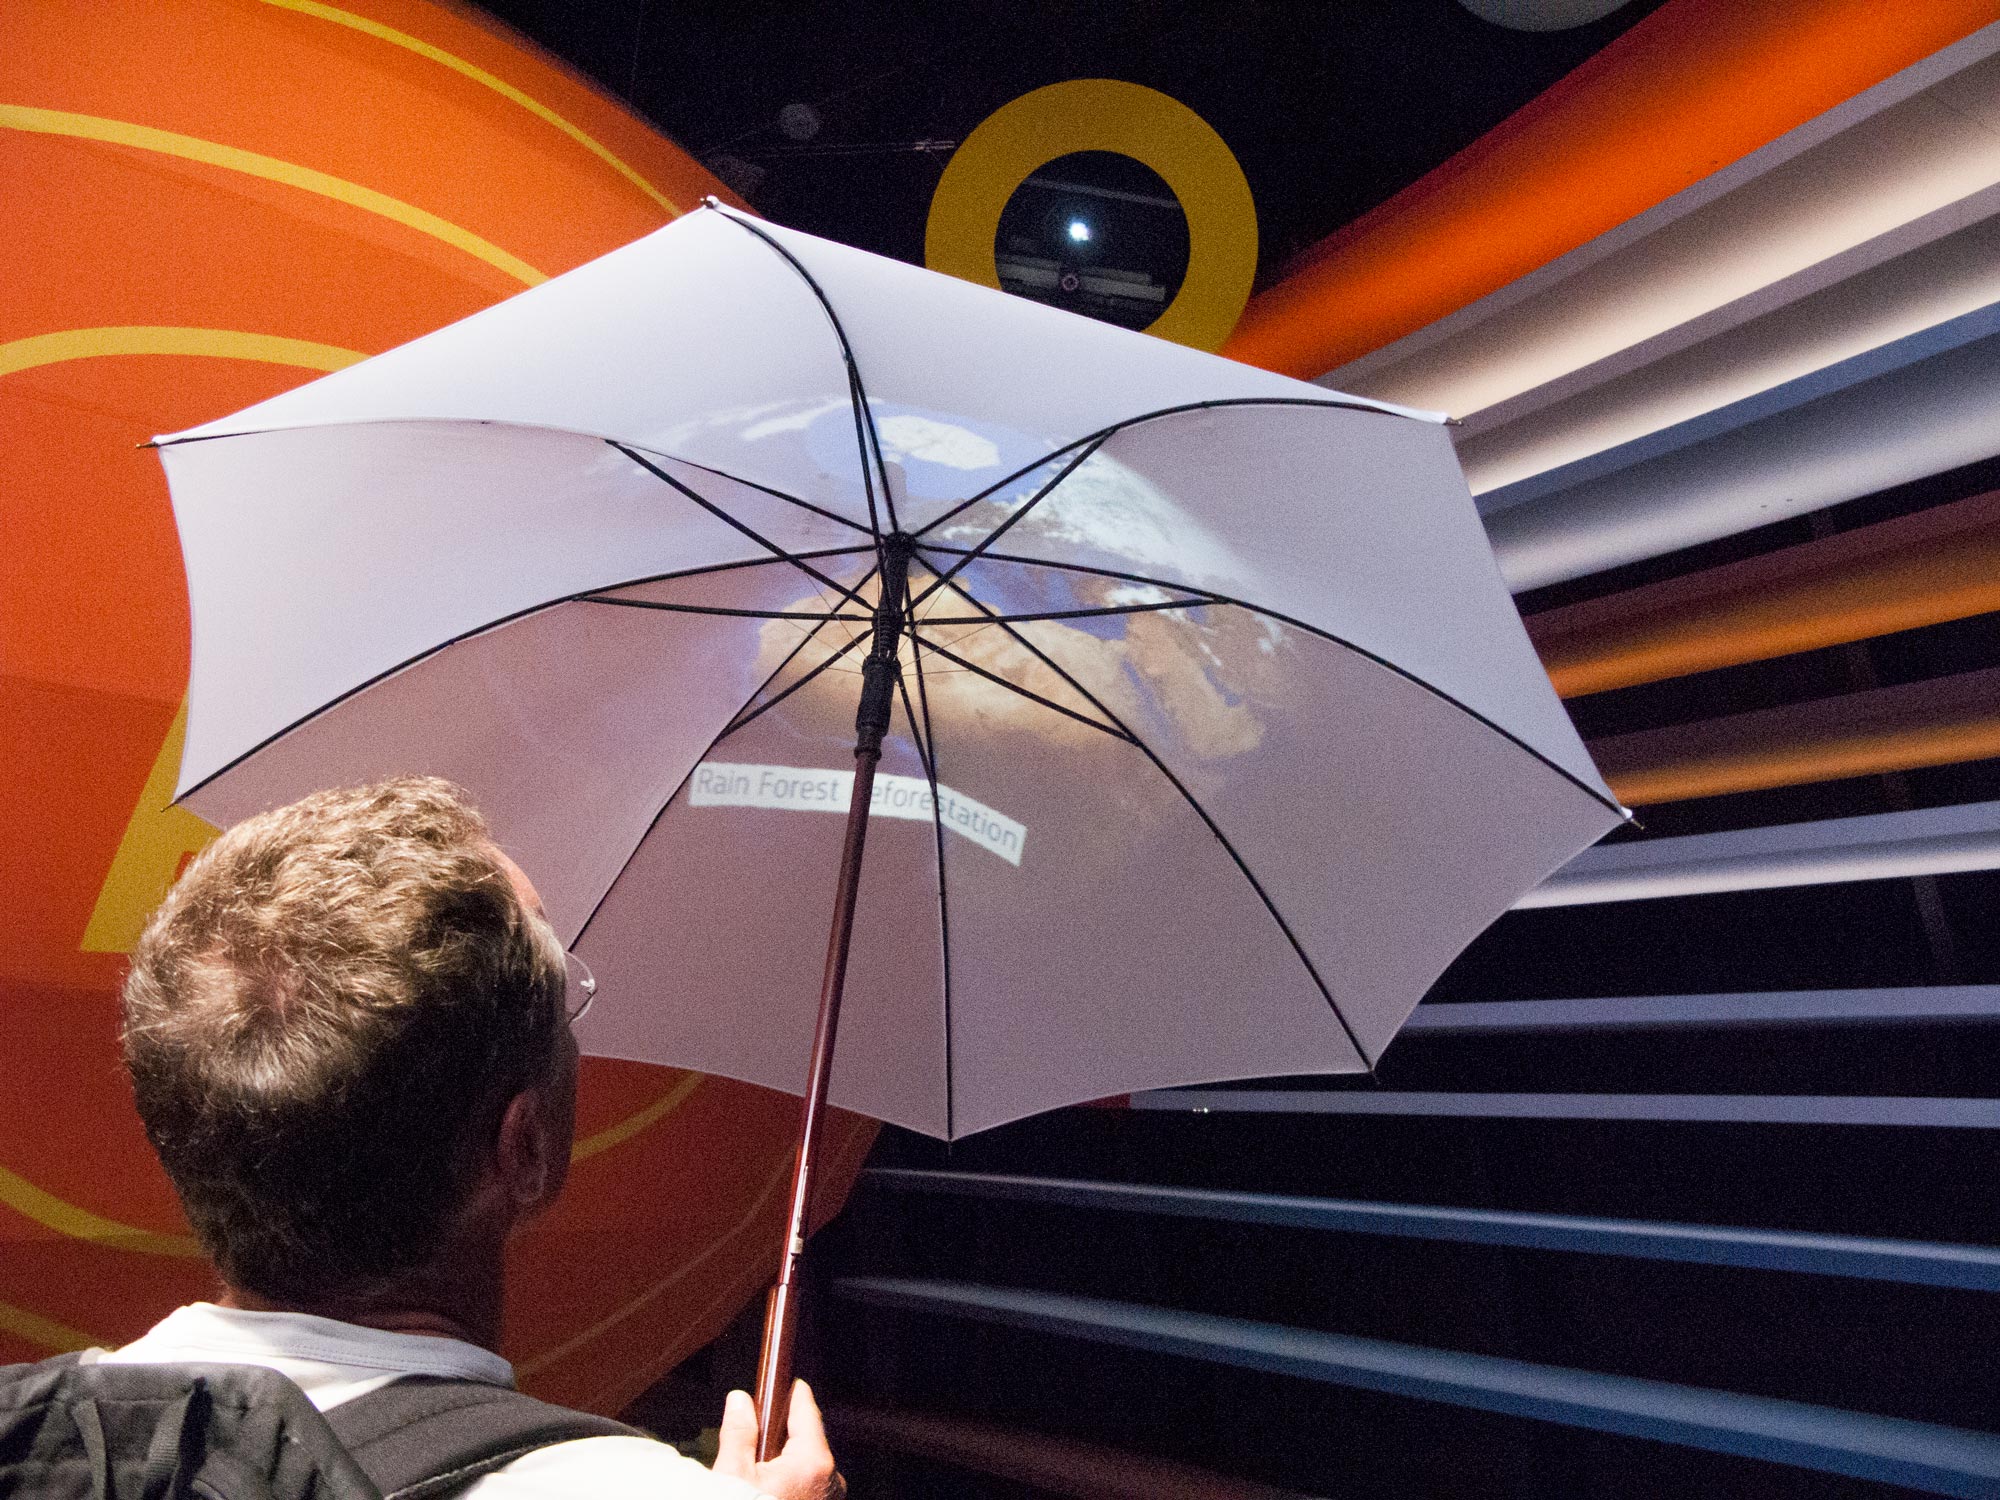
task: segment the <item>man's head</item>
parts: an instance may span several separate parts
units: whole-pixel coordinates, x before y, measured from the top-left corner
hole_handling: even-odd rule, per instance
[[[236,825],[193,861],[142,935],[124,991],[124,1051],[141,1115],[198,1235],[231,1285],[276,1301],[305,1303],[360,1296],[430,1264],[449,1240],[527,1100],[550,1100],[542,1113],[565,1114],[575,1056],[563,1019],[564,955],[527,885],[457,788],[437,779],[410,778],[319,794]],[[561,1185],[561,1163],[551,1163],[548,1197]],[[550,1130],[567,1154],[567,1118]]]

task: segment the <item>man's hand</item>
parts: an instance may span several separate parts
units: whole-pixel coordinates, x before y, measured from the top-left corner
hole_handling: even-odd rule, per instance
[[[819,1408],[806,1382],[797,1379],[793,1384],[785,1445],[775,1458],[760,1464],[755,1461],[758,1430],[756,1407],[749,1393],[739,1390],[729,1392],[719,1430],[714,1472],[749,1481],[775,1500],[840,1500],[847,1488],[837,1469],[826,1438]]]

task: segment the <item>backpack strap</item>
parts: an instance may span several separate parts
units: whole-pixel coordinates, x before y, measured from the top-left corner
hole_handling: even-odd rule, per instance
[[[381,1496],[298,1386],[276,1371],[250,1365],[203,1363],[82,1363],[72,1356],[0,1370],[0,1496],[98,1497],[147,1495],[261,1497],[265,1500],[381,1500]]]
[[[651,1435],[611,1419],[569,1410],[487,1382],[406,1376],[325,1412],[330,1427],[389,1500],[432,1500],[449,1494],[533,1451],[562,1442],[601,1436],[632,1436],[654,1441]]]

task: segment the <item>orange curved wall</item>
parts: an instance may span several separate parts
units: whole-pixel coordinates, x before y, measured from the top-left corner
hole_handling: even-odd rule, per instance
[[[0,68],[0,469],[0,745],[0,893],[11,920],[0,954],[0,1361],[85,1342],[120,1342],[210,1285],[137,1126],[114,1056],[117,983],[122,940],[192,828],[141,806],[141,791],[160,766],[186,680],[188,640],[184,586],[164,482],[142,439],[215,417],[446,323],[627,242],[723,187],[682,151],[557,63],[471,10],[424,0],[28,0],[9,8]],[[741,1085],[595,1059],[586,1065],[577,1166],[565,1202],[519,1248],[508,1346],[531,1390],[612,1410],[717,1331],[773,1271],[796,1101]],[[825,1201],[844,1195],[874,1127],[837,1117]]]
[[[1927,0],[1911,5],[1878,0],[1671,0],[1451,160],[1305,253],[1278,282],[1252,299],[1222,354],[1300,378],[1314,378],[1470,304],[1637,215],[1878,82],[2000,17],[1993,0]]]

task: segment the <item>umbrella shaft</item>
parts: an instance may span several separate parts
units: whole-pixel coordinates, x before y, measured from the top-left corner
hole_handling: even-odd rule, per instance
[[[870,653],[863,666],[863,692],[858,712],[854,778],[800,1128],[800,1141],[794,1169],[786,1235],[777,1282],[769,1294],[755,1395],[759,1417],[758,1461],[776,1457],[785,1437],[796,1326],[796,1284],[808,1232],[812,1190],[850,946],[873,787],[883,737],[890,724],[907,595],[908,537],[889,537],[883,551],[882,584]]]

